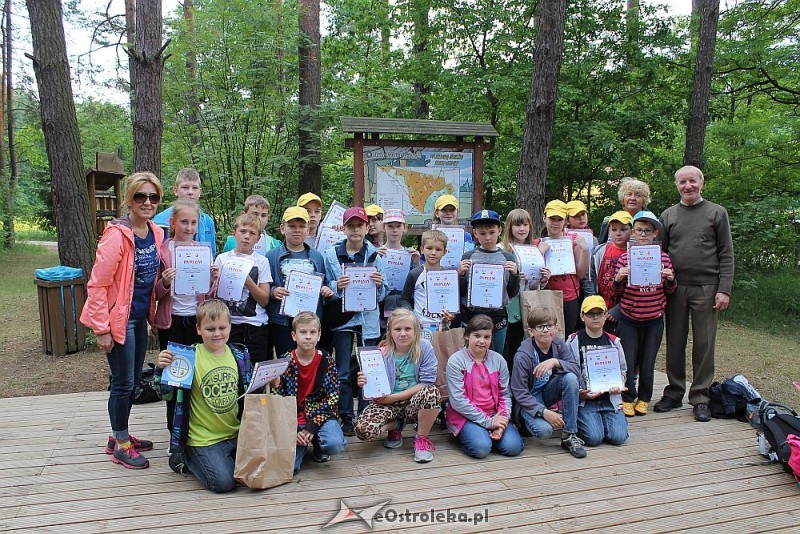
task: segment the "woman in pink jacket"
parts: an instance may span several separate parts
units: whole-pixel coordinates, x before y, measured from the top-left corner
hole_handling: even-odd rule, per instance
[[[149,467],[149,461],[138,452],[152,449],[152,442],[137,439],[129,434],[128,422],[136,385],[140,380],[148,341],[147,322],[153,323],[155,315],[155,287],[159,266],[159,252],[163,239],[163,230],[149,220],[156,214],[163,189],[158,178],[150,172],[137,172],[126,178],[124,202],[128,212],[124,217],[111,221],[106,228],[98,245],[95,262],[87,288],[87,301],[81,315],[81,322],[93,330],[97,338],[97,346],[106,352],[112,377],[108,408],[112,431],[105,452],[112,455],[112,461],[132,469],[143,469]]]

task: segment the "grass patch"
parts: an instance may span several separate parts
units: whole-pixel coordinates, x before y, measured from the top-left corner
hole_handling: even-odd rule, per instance
[[[787,267],[777,269],[754,272],[743,271],[737,272],[730,307],[722,316],[723,320],[774,334],[790,335],[800,340],[800,330],[796,327],[800,319],[800,269]]]
[[[18,219],[15,219],[14,225],[15,235],[15,239],[18,241],[57,241],[57,236],[55,230],[46,230],[42,228],[36,223]]]

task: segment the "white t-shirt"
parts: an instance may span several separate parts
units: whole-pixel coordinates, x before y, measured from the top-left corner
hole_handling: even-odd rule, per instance
[[[242,291],[242,295],[239,301],[226,301],[230,311],[232,324],[250,324],[256,326],[260,326],[268,323],[268,317],[265,308],[256,302],[245,285]],[[218,254],[214,264],[222,267],[228,258],[236,256],[243,257],[249,257],[255,263],[249,275],[258,285],[273,282],[269,262],[266,257],[258,253],[246,254],[238,254],[235,250]]]

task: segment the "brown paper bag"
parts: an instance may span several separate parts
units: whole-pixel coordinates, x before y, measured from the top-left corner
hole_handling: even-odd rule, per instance
[[[437,331],[432,334],[432,342],[438,363],[436,385],[441,395],[442,402],[448,399],[448,394],[446,376],[446,367],[448,359],[451,355],[460,350],[464,347],[464,337],[465,329],[461,328],[456,328],[451,330]]]
[[[563,301],[563,293],[559,290],[537,290],[535,291],[524,291],[520,292],[520,298],[522,314],[522,319],[524,335],[525,339],[529,338],[527,319],[532,309],[536,307],[549,307],[555,309],[558,320],[558,335],[565,340]]]
[[[285,397],[269,394],[246,394],[244,400],[244,406],[239,433],[234,471],[234,478],[251,488],[264,489],[282,484],[292,479],[296,453],[297,417],[296,396]]]

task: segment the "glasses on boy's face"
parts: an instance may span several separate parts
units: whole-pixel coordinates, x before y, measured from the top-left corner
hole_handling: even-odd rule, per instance
[[[599,318],[605,315],[606,312],[600,311],[598,312],[585,312],[583,316],[593,319]]]
[[[161,197],[158,193],[150,193],[138,192],[133,195],[133,201],[138,204],[144,204],[148,199],[151,204],[159,204]]]
[[[635,234],[643,236],[649,236],[653,234],[654,234],[654,230],[650,229],[636,228],[632,230]]]
[[[552,324],[544,324],[536,325],[533,329],[538,332],[543,333],[547,331],[551,331],[557,329],[558,325],[554,324],[550,323]]]

